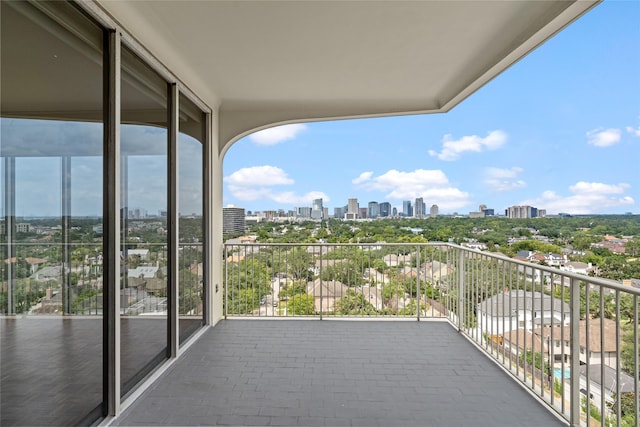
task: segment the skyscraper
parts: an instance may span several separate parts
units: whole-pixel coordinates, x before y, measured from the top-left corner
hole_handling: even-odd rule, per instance
[[[405,217],[409,217],[413,216],[413,209],[412,204],[410,200],[405,200],[407,201],[403,201],[403,214]]]
[[[368,205],[368,217],[371,218],[377,218],[379,215],[379,206],[377,202],[373,201],[370,201]]]
[[[438,205],[434,204],[433,204],[430,209],[430,217],[434,218],[438,216],[439,212],[439,208]]]
[[[350,198],[349,200],[348,198],[347,211],[345,217],[347,219],[357,219],[359,216],[359,208],[358,199],[356,198]]]
[[[383,202],[379,204],[379,216],[382,217],[387,217],[391,215],[391,206],[389,202]]]
[[[314,199],[312,203],[311,218],[314,219],[323,219],[323,200],[324,199],[320,198],[318,199]]]
[[[426,206],[423,200],[423,198],[416,198],[415,201],[414,212],[414,216],[417,218],[424,218],[426,214]]]
[[[523,206],[511,206],[506,209],[505,213],[508,218],[531,218],[538,217],[538,209],[531,206],[525,205]]]
[[[233,234],[244,233],[245,229],[245,212],[244,208],[238,208],[233,206],[223,207],[223,235],[228,235]]]

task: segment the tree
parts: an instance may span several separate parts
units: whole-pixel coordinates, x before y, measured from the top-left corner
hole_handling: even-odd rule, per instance
[[[543,356],[541,352],[534,352],[531,350],[527,350],[523,353],[520,353],[519,360],[529,366],[533,366],[537,369],[543,371],[548,375],[550,375],[550,365],[545,361]]]
[[[312,295],[304,294],[296,294],[291,297],[287,303],[287,314],[296,315],[313,315],[315,312],[315,299]]]
[[[335,310],[336,314],[349,315],[372,315],[376,314],[376,310],[374,306],[366,300],[365,296],[352,290],[349,290],[346,295],[339,299],[335,304]]]
[[[640,378],[640,373],[635,373],[635,360],[638,355],[636,354],[637,346],[636,348],[637,343],[634,339],[634,333],[632,324],[625,325],[622,340],[622,346],[620,354],[621,364],[623,370],[633,377],[637,374]]]
[[[640,237],[635,237],[637,238],[630,239],[625,245],[625,253],[628,255],[633,257],[640,256]]]
[[[310,269],[313,265],[313,256],[307,251],[306,247],[294,247],[287,255],[287,261],[288,272],[292,275],[294,279],[301,279],[310,280],[312,276]]]
[[[280,299],[284,299],[293,297],[294,295],[303,294],[307,294],[307,286],[305,282],[301,281],[297,281],[290,285],[287,281],[285,285],[280,291],[279,294]]]
[[[228,295],[227,310],[229,313],[236,314],[249,314],[258,308],[261,297],[260,293],[252,288],[247,289],[240,289]]]

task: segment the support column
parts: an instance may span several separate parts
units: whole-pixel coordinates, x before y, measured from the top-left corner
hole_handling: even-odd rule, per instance
[[[212,114],[208,113],[204,115],[204,129],[203,156],[203,257],[203,286],[202,290],[203,294],[204,325],[212,325],[212,295],[217,286],[212,283],[211,266],[211,256],[212,252],[211,247],[213,241],[212,236],[211,216],[212,212],[211,181],[211,169],[212,161],[211,157],[213,149],[212,132],[211,122],[212,118]]]
[[[178,196],[179,191],[178,172],[178,137],[179,107],[178,88],[176,84],[171,84],[169,88],[168,129],[168,200],[167,224],[168,234],[167,292],[168,304],[168,316],[167,357],[174,358],[178,355],[179,335],[179,319],[178,312],[179,290],[179,219]]]

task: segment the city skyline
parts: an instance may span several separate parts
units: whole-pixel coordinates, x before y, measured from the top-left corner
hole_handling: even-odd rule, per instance
[[[640,28],[640,2],[605,1],[446,114],[361,119],[294,124],[264,130],[243,138],[230,148],[224,160],[223,205],[232,204],[250,211],[277,210],[311,205],[313,199],[322,198],[325,207],[343,207],[349,198],[357,197],[362,206],[371,201],[388,202],[402,212],[402,201],[422,197],[427,205],[437,204],[442,214],[475,211],[481,203],[500,212],[511,205],[530,205],[546,210],[548,214],[616,214],[640,212],[640,181],[637,166],[640,150]]]

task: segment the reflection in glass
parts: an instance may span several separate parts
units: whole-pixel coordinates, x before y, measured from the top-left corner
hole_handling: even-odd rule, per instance
[[[5,2],[0,4],[1,101],[0,106],[0,187],[2,195],[2,215],[0,221],[0,334],[2,341],[0,348],[1,378],[0,425],[66,425],[87,424],[102,416],[102,235],[102,150],[103,118],[102,29],[68,2]]]
[[[179,266],[178,289],[179,340],[181,343],[201,326],[204,320],[203,303],[204,299],[203,288],[203,166],[204,113],[185,97],[181,95],[179,100],[180,110],[179,118],[178,157],[179,184],[178,193],[179,215]]]
[[[168,149],[167,112],[168,90],[167,83],[144,63],[129,48],[122,47],[121,130],[121,297],[121,391],[123,396],[167,357],[168,306],[167,269],[167,157]]]

